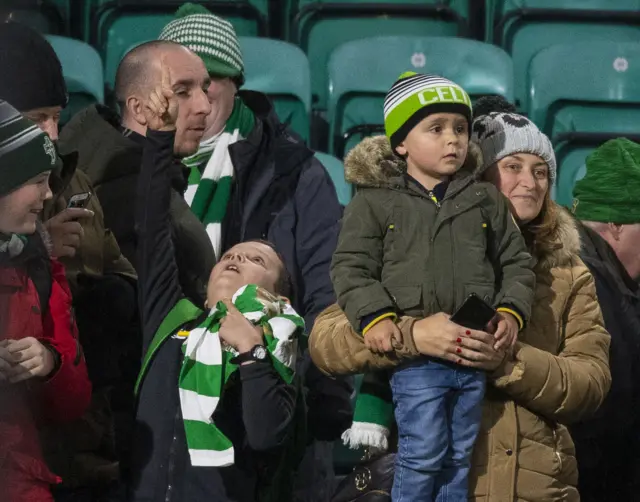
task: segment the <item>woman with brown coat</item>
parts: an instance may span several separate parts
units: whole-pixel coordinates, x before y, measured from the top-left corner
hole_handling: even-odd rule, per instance
[[[477,117],[472,134],[483,154],[478,175],[495,184],[509,200],[514,215],[536,260],[536,287],[531,320],[520,334],[513,353],[496,352],[492,334],[466,329],[450,321],[447,315],[440,313],[421,320],[405,317],[398,322],[405,340],[396,344],[392,354],[378,356],[366,349],[361,335],[352,330],[343,312],[336,306],[330,307],[317,318],[310,340],[310,350],[313,360],[321,370],[331,375],[360,373],[394,368],[404,360],[426,356],[439,358],[487,371],[489,382],[485,398],[481,428],[474,450],[470,476],[469,499],[478,502],[521,502],[579,501],[577,486],[578,475],[574,446],[565,424],[584,418],[599,407],[608,391],[611,379],[608,362],[610,337],[604,328],[592,277],[578,256],[580,243],[576,227],[570,215],[550,200],[549,190],[555,176],[555,159],[550,142],[528,119],[507,110]],[[401,169],[403,162],[392,154],[384,138],[375,138],[354,150],[347,159],[345,172],[361,172],[365,164]]]

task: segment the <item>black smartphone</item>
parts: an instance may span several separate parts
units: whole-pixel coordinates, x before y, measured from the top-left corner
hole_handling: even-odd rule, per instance
[[[496,310],[476,294],[472,292],[451,317],[450,320],[455,323],[467,328],[476,330],[485,331],[487,324],[496,316]]]
[[[76,194],[69,199],[67,207],[70,208],[86,208],[92,196],[91,192],[86,192],[82,193]]]

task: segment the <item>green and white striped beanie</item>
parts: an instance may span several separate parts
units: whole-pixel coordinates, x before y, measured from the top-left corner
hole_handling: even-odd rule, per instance
[[[53,170],[56,166],[57,156],[53,141],[35,123],[25,118],[12,106],[7,102],[0,99],[0,196],[7,195],[34,177],[42,173]]]
[[[194,52],[202,59],[209,74],[213,76],[238,78],[241,84],[244,80],[244,65],[241,51],[235,30],[231,23],[213,14],[200,4],[186,3],[177,10],[174,19],[166,25],[159,36],[159,40],[169,40],[185,46]]]
[[[470,98],[466,91],[454,82],[440,76],[410,72],[406,72],[400,75],[387,94],[384,101],[384,118],[386,134],[390,141],[393,151],[403,141],[411,130],[428,115],[436,113],[459,113],[466,117],[470,126],[472,119],[472,106]]]

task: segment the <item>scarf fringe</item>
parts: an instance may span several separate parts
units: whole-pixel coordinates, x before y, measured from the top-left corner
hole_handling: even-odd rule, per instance
[[[344,444],[351,449],[358,449],[362,447],[367,447],[382,451],[388,451],[388,439],[390,432],[388,428],[377,424],[361,422],[353,422],[352,426],[343,433],[341,437]]]

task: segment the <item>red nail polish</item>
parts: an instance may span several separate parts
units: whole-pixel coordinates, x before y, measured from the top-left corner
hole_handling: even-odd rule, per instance
[[[460,360],[459,358],[456,362],[457,364],[461,364],[462,362],[461,358]]]
[[[461,338],[457,338],[456,342],[459,343],[463,342],[462,341],[462,339]]]
[[[461,348],[457,348],[456,351],[457,353],[461,353]]]
[[[468,330],[466,330],[465,333],[466,335],[470,335],[472,333]]]

